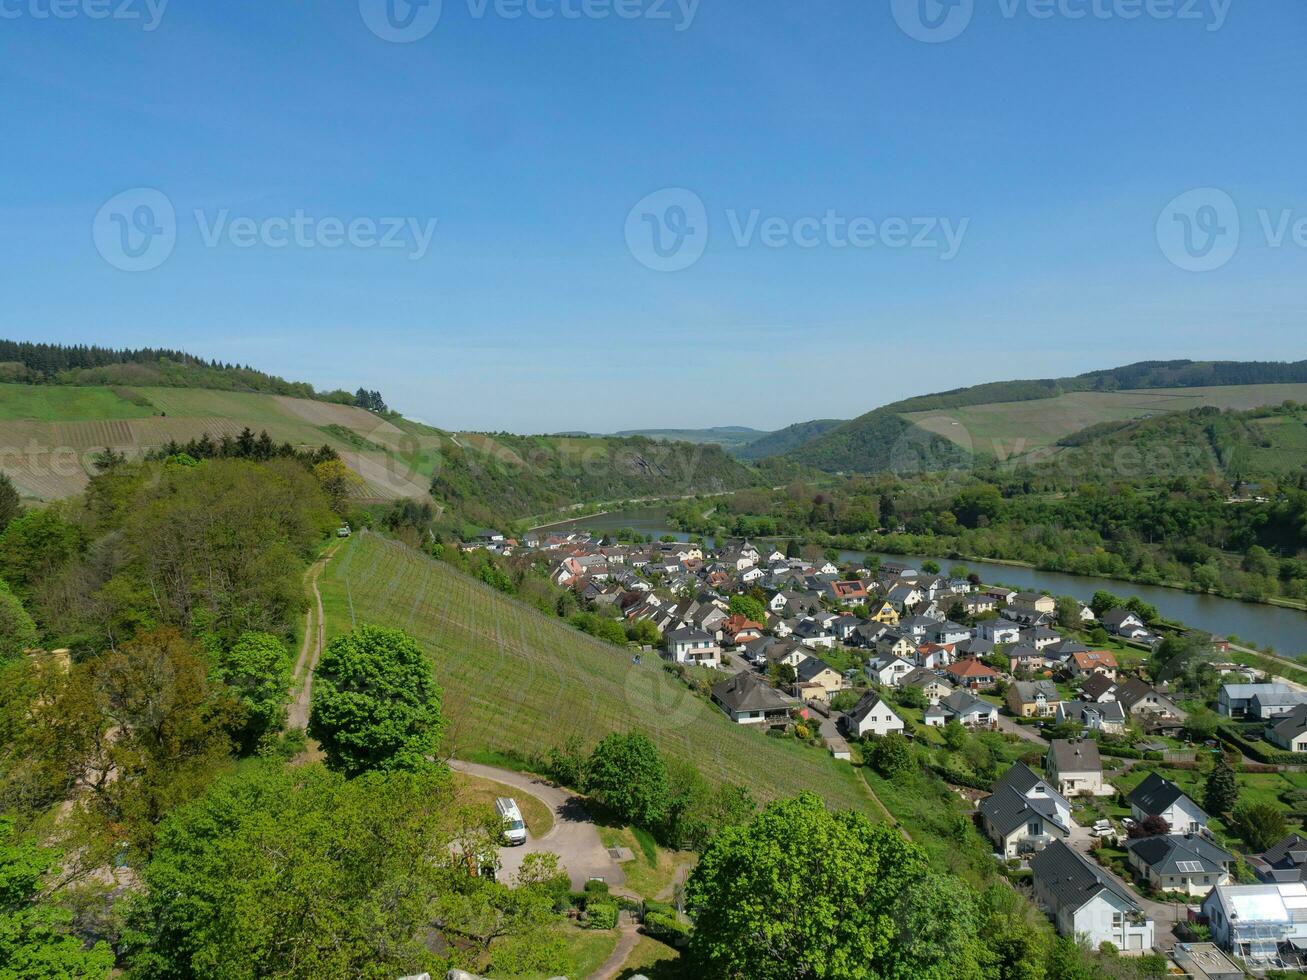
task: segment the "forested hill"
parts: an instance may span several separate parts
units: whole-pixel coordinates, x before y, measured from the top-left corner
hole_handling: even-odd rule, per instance
[[[343,391],[319,392],[309,383],[291,381],[245,366],[201,358],[179,350],[150,348],[120,349],[88,345],[66,345],[0,340],[0,381],[31,384],[88,386],[115,385],[178,387],[250,392],[323,400],[352,405],[359,403],[358,395]],[[361,406],[376,410],[378,405]]]
[[[1176,361],[1148,361],[1064,378],[996,382],[904,399],[822,432],[793,448],[780,451],[794,462],[827,470],[872,473],[920,469],[932,464],[944,469],[959,462],[958,454],[942,445],[941,439],[954,445],[964,457],[1002,457],[1004,444],[1051,445],[1075,432],[1098,424],[1123,422],[1178,410],[1204,407],[1249,409],[1307,395],[1307,370],[1307,361],[1288,362]],[[1044,402],[1034,411],[1029,402]]]
[[[844,424],[844,420],[828,419],[819,419],[806,422],[796,423],[777,431],[765,435],[734,451],[734,455],[742,459],[755,460],[784,454],[838,426]]]

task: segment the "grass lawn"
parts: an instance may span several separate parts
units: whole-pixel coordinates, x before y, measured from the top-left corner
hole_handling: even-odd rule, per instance
[[[747,785],[760,803],[812,789],[834,807],[872,811],[875,806],[850,766],[819,750],[791,739],[774,739],[730,722],[716,707],[665,671],[654,657],[636,667],[626,652],[594,639],[416,551],[370,534],[359,534],[338,550],[320,579],[329,639],[362,622],[406,629],[433,659],[449,725],[443,749],[468,759],[486,752],[543,754],[575,735],[590,747],[611,732],[643,731],[669,756],[692,763],[710,782]]]
[[[454,773],[453,782],[459,802],[474,805],[480,804],[492,809],[497,797],[511,797],[517,802],[530,835],[534,838],[543,837],[553,828],[554,820],[549,808],[536,798],[512,787],[486,779],[461,773]]]
[[[675,851],[660,847],[647,832],[628,827],[612,827],[600,826],[600,836],[605,847],[627,847],[635,856],[634,860],[623,863],[622,868],[626,876],[626,886],[643,898],[651,900],[671,901],[673,887],[697,861],[697,855],[692,852]]]
[[[618,976],[620,980],[628,980],[636,976],[646,976],[651,980],[692,980],[689,970],[682,958],[681,952],[645,935],[641,935]]]

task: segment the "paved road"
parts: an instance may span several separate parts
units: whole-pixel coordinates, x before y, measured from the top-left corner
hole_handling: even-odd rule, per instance
[[[1014,719],[999,713],[998,718],[998,730],[1014,735],[1044,749],[1048,748],[1049,742],[1038,734],[1038,730],[1030,726],[1019,725]]]
[[[553,828],[542,838],[529,838],[526,845],[500,848],[503,880],[511,880],[520,868],[524,857],[529,853],[548,852],[558,854],[561,864],[568,872],[573,888],[579,891],[590,878],[602,878],[615,891],[625,884],[625,876],[620,865],[612,859],[603,845],[597,830],[585,809],[584,800],[537,777],[459,760],[449,760],[450,769],[497,782],[534,797],[550,809],[554,818]]]

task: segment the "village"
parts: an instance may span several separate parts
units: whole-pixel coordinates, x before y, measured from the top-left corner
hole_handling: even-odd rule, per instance
[[[1007,745],[1002,773],[984,785],[957,787],[973,805],[973,818],[1009,877],[1020,884],[1061,933],[1129,953],[1164,950],[1181,970],[1201,979],[1301,968],[1307,960],[1307,841],[1279,818],[1280,834],[1254,851],[1246,833],[1235,835],[1230,814],[1205,813],[1199,761],[1230,753],[1240,772],[1236,789],[1263,797],[1271,779],[1288,781],[1291,802],[1307,797],[1304,767],[1265,764],[1307,762],[1307,687],[1220,656],[1203,657],[1203,688],[1182,677],[1151,678],[1146,665],[1162,635],[1125,602],[1100,612],[1073,600],[986,584],[974,573],[881,560],[851,568],[825,556],[742,540],[717,548],[680,540],[626,541],[544,529],[517,540],[487,529],[462,547],[547,562],[551,581],[618,621],[650,623],[661,640],[656,652],[673,669],[703,681],[713,705],[732,721],[768,733],[806,734],[840,760],[867,757],[881,740],[898,737],[935,747],[987,732]],[[1217,717],[1231,741],[1195,737],[1192,711]],[[1209,638],[1210,654],[1228,653],[1228,643]]]

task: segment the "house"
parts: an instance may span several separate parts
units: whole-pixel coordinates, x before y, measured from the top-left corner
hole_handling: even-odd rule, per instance
[[[1208,815],[1182,791],[1177,785],[1154,772],[1150,773],[1126,798],[1126,803],[1130,806],[1133,819],[1140,822],[1150,817],[1159,817],[1165,820],[1171,832],[1183,834],[1199,832],[1207,827]]]
[[[945,673],[950,681],[959,686],[976,690],[991,688],[999,676],[997,671],[978,660],[972,659],[964,659],[951,664],[946,668]]]
[[[1123,706],[1115,701],[1096,703],[1081,701],[1063,701],[1057,705],[1055,716],[1056,723],[1060,724],[1068,722],[1083,725],[1087,730],[1104,732],[1110,734],[1123,734],[1126,726],[1126,718]]]
[[[970,628],[947,620],[926,629],[924,639],[930,643],[940,645],[953,645],[971,638],[972,632]]]
[[[782,664],[795,668],[811,655],[809,649],[791,639],[763,637],[744,646],[744,657],[748,662],[757,666],[764,666],[774,664]]]
[[[978,594],[993,598],[998,605],[1005,606],[1010,605],[1019,593],[1015,590],[1010,589],[1006,587],[994,586],[985,586],[978,589]]]
[[[808,617],[799,621],[795,626],[793,634],[803,645],[816,649],[820,648],[829,649],[833,648],[835,641],[833,632],[817,618]],[[839,617],[832,617],[832,622]]]
[[[1049,912],[1059,933],[1065,936],[1082,937],[1092,949],[1108,941],[1124,952],[1145,952],[1154,946],[1154,924],[1133,896],[1111,876],[1059,840],[1055,840],[1033,857],[1030,864],[1036,898]]]
[[[1045,668],[1048,663],[1045,653],[1032,645],[1026,644],[1022,644],[1011,647],[1008,652],[1009,669],[1014,672],[1018,670],[1023,670],[1032,673]]]
[[[1262,882],[1275,883],[1300,882],[1307,881],[1307,837],[1292,832],[1261,855],[1247,857],[1248,864]]]
[[[1008,858],[1046,846],[1052,839],[1069,837],[1072,825],[1071,804],[1022,763],[1016,763],[995,784],[993,794],[980,801],[978,808],[983,830],[995,844],[997,852]]]
[[[1294,882],[1277,884],[1227,885],[1214,887],[1202,904],[1202,913],[1210,928],[1213,941],[1247,966],[1258,970],[1281,965],[1280,948],[1286,945],[1301,947],[1307,944],[1307,884]]]
[[[996,619],[983,621],[977,624],[975,631],[975,635],[996,644],[1019,642],[1021,631],[1019,626],[1009,621]]]
[[[1150,635],[1143,621],[1138,615],[1123,608],[1117,608],[1108,611],[1101,618],[1101,624],[1107,632],[1130,639],[1142,639]]]
[[[876,651],[882,656],[889,656],[907,659],[915,659],[917,648],[917,641],[909,633],[890,630],[881,636],[876,644]]]
[[[899,613],[893,604],[887,600],[875,600],[868,604],[868,620],[895,627],[899,621]]]
[[[963,595],[958,604],[965,615],[976,616],[997,611],[997,600],[990,596],[982,594],[975,594],[971,595]]]
[[[1061,643],[1062,639],[1061,635],[1047,626],[1039,625],[1022,631],[1021,640],[1041,651]]]
[[[827,598],[839,605],[859,605],[865,603],[869,596],[866,586],[859,580],[832,581],[826,584],[824,593]]]
[[[1267,723],[1266,734],[1267,740],[1288,751],[1302,753],[1307,752],[1307,705],[1298,705],[1289,715],[1273,718]]]
[[[718,667],[721,661],[721,649],[714,637],[702,630],[691,627],[684,627],[667,632],[665,636],[665,643],[669,656],[674,662],[701,666]]]
[[[951,645],[943,645],[932,643],[926,643],[917,648],[915,659],[917,665],[930,670],[942,670],[956,661],[955,648]]]
[[[898,657],[879,657],[873,660],[863,669],[871,682],[890,687],[898,687],[902,679],[917,669],[911,662]]]
[[[1081,739],[1070,740],[1056,739],[1051,742],[1045,760],[1045,767],[1050,782],[1066,797],[1077,795],[1105,795],[1111,790],[1103,784],[1101,760],[1097,744],[1091,740]]]
[[[925,723],[934,727],[942,727],[949,721],[956,721],[966,727],[973,728],[991,728],[996,726],[998,721],[998,708],[992,704],[976,697],[964,690],[954,690],[926,712]]]
[[[1205,896],[1214,886],[1230,884],[1233,856],[1203,836],[1195,834],[1172,834],[1134,839],[1126,844],[1129,863],[1140,881],[1160,891],[1179,892],[1200,897]]]
[[[899,687],[904,688],[912,687],[920,689],[925,696],[929,704],[936,705],[953,691],[953,686],[934,673],[923,668],[917,668],[900,678]]]
[[[740,645],[762,638],[764,626],[742,615],[736,614],[728,617],[722,625],[722,632],[727,642],[732,645]]]
[[[739,724],[759,725],[765,728],[785,727],[789,720],[789,703],[775,690],[759,678],[744,671],[712,686],[712,699],[732,720]]]
[[[1115,679],[1118,671],[1118,664],[1114,655],[1108,651],[1087,651],[1072,654],[1069,665],[1071,674],[1077,677],[1087,677],[1093,674],[1101,674],[1110,679]]]
[[[1279,681],[1272,683],[1234,683],[1224,684],[1219,688],[1217,696],[1217,710],[1219,714],[1231,717],[1243,717],[1248,714],[1249,705],[1254,697],[1264,694],[1279,693],[1289,693],[1293,690]]]
[[[1060,697],[1055,683],[1046,680],[1032,682],[1018,681],[1009,686],[1006,697],[1006,704],[1011,713],[1018,717],[1032,717],[1041,718],[1054,716]]]
[[[913,585],[898,585],[888,590],[887,599],[898,610],[907,610],[922,603],[926,597],[924,592]]]
[[[1052,614],[1056,612],[1056,601],[1052,596],[1029,592],[1020,592],[1008,604],[1020,612],[1039,614]]]
[[[1092,703],[1104,703],[1117,700],[1116,692],[1117,688],[1116,681],[1102,673],[1092,673],[1084,681],[1080,688],[1080,700]]]
[[[845,688],[846,683],[842,675],[817,657],[810,657],[803,660],[796,669],[796,680],[794,686],[795,695],[806,700],[828,701],[832,694]]]
[[[867,735],[883,736],[893,732],[903,733],[905,726],[903,721],[877,694],[873,692],[865,695],[852,710],[844,716],[844,729],[850,737],[863,737]]]
[[[1116,698],[1130,717],[1139,721],[1147,730],[1154,731],[1159,729],[1179,727],[1188,716],[1168,695],[1139,679],[1133,677],[1116,688]]]

